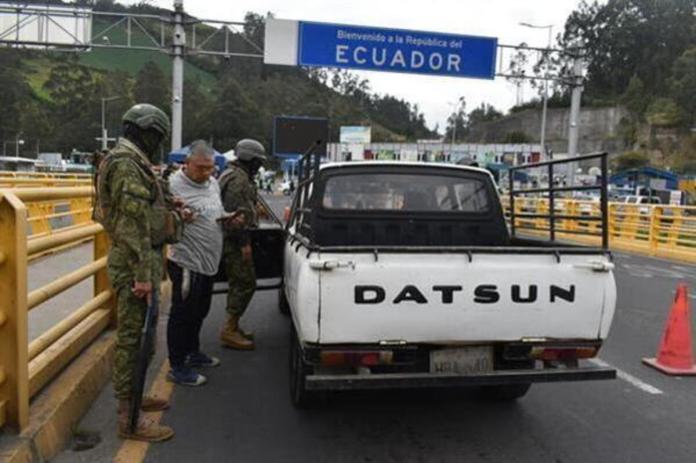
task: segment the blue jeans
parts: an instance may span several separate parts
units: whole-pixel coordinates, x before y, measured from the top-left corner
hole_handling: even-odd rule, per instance
[[[187,356],[200,351],[200,343],[199,338],[202,324],[210,309],[214,280],[214,276],[208,276],[193,271],[189,271],[190,284],[188,293],[185,298],[182,292],[184,271],[179,265],[168,259],[167,264],[168,273],[172,283],[172,301],[167,328],[167,342],[171,367],[175,369],[182,368],[185,364]]]

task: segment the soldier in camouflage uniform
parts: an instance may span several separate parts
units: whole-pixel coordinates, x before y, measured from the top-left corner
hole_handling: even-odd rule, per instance
[[[141,416],[135,433],[130,433],[128,427],[129,405],[140,337],[148,302],[154,291],[159,291],[163,269],[163,245],[174,241],[181,230],[181,216],[166,197],[159,179],[152,170],[152,163],[158,163],[161,142],[169,135],[170,125],[167,115],[153,105],[137,104],[123,115],[123,136],[114,148],[100,163],[97,175],[97,205],[94,217],[104,225],[112,244],[108,257],[108,274],[117,297],[117,338],[112,377],[116,395],[119,400],[118,417],[118,432],[120,437],[153,442],[170,439],[174,433],[171,428],[153,422]],[[145,412],[168,409],[168,402],[154,397],[143,397],[142,408]]]
[[[258,203],[257,188],[253,179],[266,158],[264,146],[256,140],[245,139],[238,142],[235,148],[236,161],[232,162],[219,179],[222,201],[226,212],[240,211],[239,220],[231,226],[226,226],[224,244],[224,260],[229,285],[227,303],[228,319],[221,332],[220,339],[222,345],[231,349],[254,350],[253,335],[242,330],[239,326],[239,321],[251,300],[256,288],[256,278],[252,255],[252,250],[248,229],[258,226]]]

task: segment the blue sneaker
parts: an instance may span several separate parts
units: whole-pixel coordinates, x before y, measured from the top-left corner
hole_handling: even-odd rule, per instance
[[[202,352],[198,352],[189,355],[186,362],[186,366],[193,368],[211,368],[219,366],[221,362],[217,357],[209,356]]]
[[[167,375],[167,380],[176,384],[186,386],[190,386],[194,387],[203,385],[207,382],[207,378],[188,367],[184,367],[182,368],[176,368],[169,371]]]

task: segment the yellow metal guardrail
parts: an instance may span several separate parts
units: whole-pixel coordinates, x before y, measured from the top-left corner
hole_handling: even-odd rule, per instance
[[[93,174],[85,173],[61,172],[42,172],[20,171],[4,171],[0,170],[0,179],[11,178],[23,178],[46,179],[90,179]]]
[[[106,272],[106,257],[108,250],[108,239],[101,226],[93,223],[58,231],[51,234],[37,237],[29,237],[28,205],[32,202],[48,202],[66,199],[84,199],[92,196],[91,187],[72,188],[0,190],[0,428],[6,424],[20,431],[28,425],[30,400],[46,385],[74,358],[115,320],[115,300]],[[94,239],[93,261],[85,266],[59,278],[38,289],[27,292],[27,263],[32,256],[91,238]],[[93,278],[94,293],[92,298],[86,301],[66,318],[31,342],[28,342],[28,315],[29,311],[88,278]]]
[[[88,223],[91,219],[92,201],[90,195],[74,197],[66,196],[55,199],[39,201],[35,199],[27,202],[30,231],[30,235],[39,236],[52,233],[67,226],[78,226]],[[37,191],[42,191],[47,188],[90,187],[92,183],[92,176],[88,174],[64,173],[14,172],[0,171],[0,189],[13,189],[20,188],[33,189]]]
[[[609,243],[611,249],[632,252],[649,256],[662,257],[687,262],[696,262],[696,207],[690,206],[649,205],[614,203],[609,203]],[[547,198],[517,197],[515,201],[515,225],[520,234],[524,233],[546,237],[549,226],[549,218],[525,218],[523,214],[538,215],[547,215],[549,211],[549,203]],[[556,219],[557,239],[591,245],[600,245],[601,222],[588,220],[570,220]],[[590,218],[600,217],[600,207],[598,202],[556,198],[554,207],[556,216],[586,216]],[[509,222],[509,205],[505,198],[504,202]]]

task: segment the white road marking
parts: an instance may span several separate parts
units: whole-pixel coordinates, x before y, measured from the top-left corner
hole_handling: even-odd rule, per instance
[[[589,359],[589,362],[601,367],[608,367],[616,369],[617,373],[617,377],[627,382],[637,388],[645,392],[650,394],[657,395],[663,394],[663,391],[651,385],[646,383],[634,376],[620,369],[613,366],[599,358]]]

